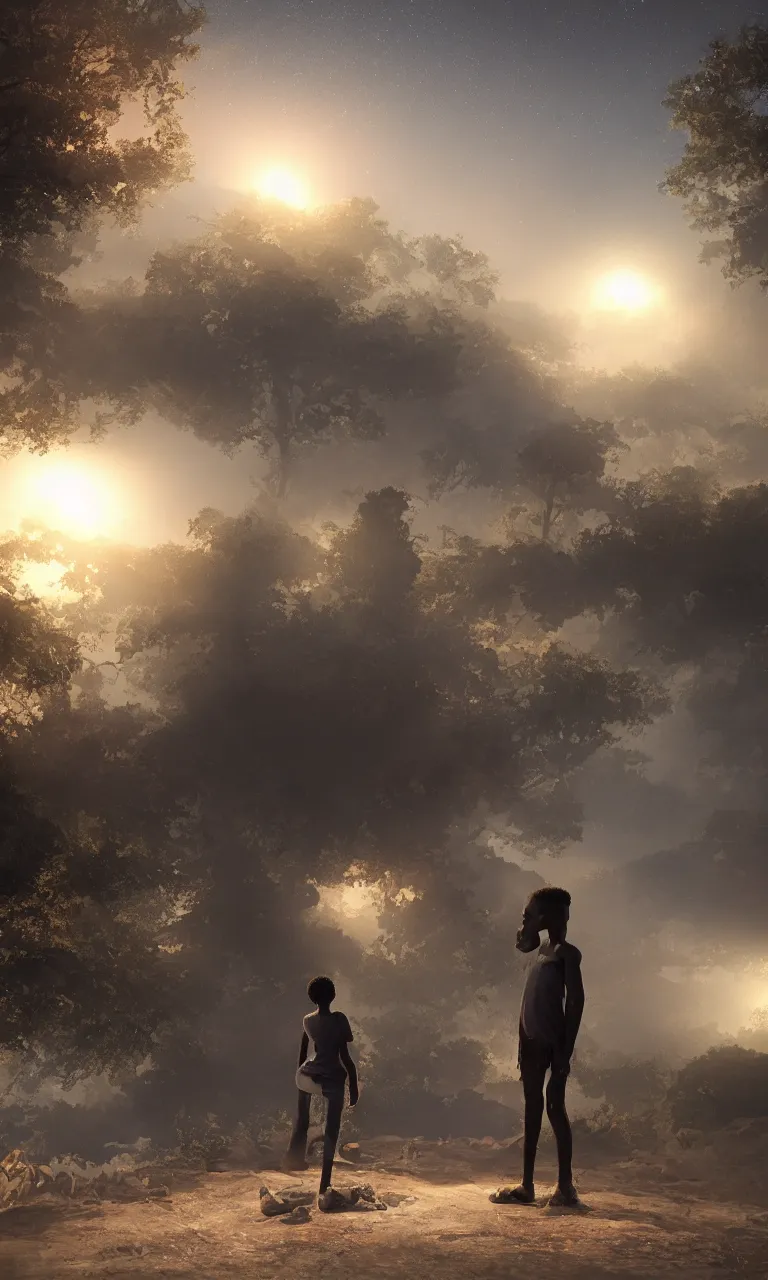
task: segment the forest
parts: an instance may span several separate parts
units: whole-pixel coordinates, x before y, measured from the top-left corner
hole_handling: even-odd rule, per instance
[[[77,0],[3,0],[0,40],[0,434],[6,457],[146,429],[172,431],[179,472],[190,440],[258,464],[252,503],[239,513],[192,510],[185,542],[85,538],[32,519],[2,535],[0,593],[0,1144],[44,1157],[72,1149],[96,1159],[108,1141],[210,1151],[243,1132],[256,1144],[286,1129],[307,980],[330,972],[355,1028],[363,1093],[356,1121],[360,1134],[503,1137],[521,1111],[513,1045],[522,975],[512,943],[530,891],[551,880],[571,886],[578,852],[616,845],[616,864],[573,885],[573,934],[584,952],[588,1005],[573,1076],[583,1107],[630,1114],[664,1103],[682,1128],[764,1114],[768,1068],[768,809],[768,408],[764,370],[747,379],[699,362],[607,372],[581,365],[566,318],[504,297],[493,262],[459,235],[402,233],[367,194],[306,212],[251,195],[166,243],[149,243],[141,278],[95,278],[103,229],[139,229],[146,204],[194,175],[180,112],[185,67],[205,39],[203,10],[171,0]],[[686,148],[664,185],[733,287],[768,286],[768,29],[747,27],[735,41],[716,40],[698,68],[671,85],[666,109]],[[706,998],[713,965],[762,987],[737,1034],[724,1034]],[[132,134],[124,112],[139,103],[144,115]],[[39,591],[41,566],[57,588]]]

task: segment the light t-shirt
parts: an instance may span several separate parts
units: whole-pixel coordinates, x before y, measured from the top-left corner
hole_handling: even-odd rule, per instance
[[[353,1034],[347,1016],[338,1010],[323,1015],[318,1011],[305,1016],[303,1020],[304,1029],[309,1039],[312,1051],[300,1069],[302,1073],[314,1079],[332,1081],[342,1081],[346,1079],[347,1072],[340,1058],[341,1049],[353,1041]]]

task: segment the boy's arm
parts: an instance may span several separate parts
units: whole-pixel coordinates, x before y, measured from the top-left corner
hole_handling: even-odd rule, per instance
[[[340,1050],[340,1058],[347,1072],[349,1086],[350,1106],[356,1106],[359,1096],[359,1086],[356,1066],[353,1061],[350,1054],[348,1045],[344,1044]]]
[[[298,1065],[300,1068],[307,1059],[308,1051],[309,1038],[306,1031],[304,1031],[302,1036],[298,1061]]]
[[[576,947],[566,946],[564,958],[566,995],[565,1006],[565,1042],[564,1049],[567,1063],[573,1054],[585,1003],[585,996],[581,968],[581,954]]]

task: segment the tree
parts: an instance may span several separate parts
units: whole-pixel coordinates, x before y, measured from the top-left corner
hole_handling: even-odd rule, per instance
[[[114,775],[132,740],[146,729],[146,720],[122,709],[107,728],[93,682],[83,681],[84,698],[74,711],[70,703],[71,683],[84,673],[79,647],[55,615],[16,584],[15,571],[24,552],[24,540],[11,539],[0,548],[3,577],[0,605],[0,1056],[16,1055],[29,1072],[72,1080],[102,1069],[125,1070],[148,1054],[153,1036],[170,1010],[169,975],[157,946],[157,931],[171,900],[164,887],[169,864],[160,856],[162,841],[149,842],[127,824],[119,806],[104,803],[116,794]],[[78,760],[73,776],[67,760]]]
[[[391,400],[443,393],[453,385],[458,348],[448,311],[433,304],[410,316],[402,301],[375,306],[373,298],[381,283],[370,258],[388,245],[365,245],[366,259],[350,249],[329,239],[328,218],[280,227],[267,209],[263,216],[257,212],[226,217],[200,240],[154,257],[149,269],[145,293],[124,315],[136,376],[127,375],[126,392],[136,380],[147,386],[146,398],[168,418],[223,449],[232,450],[251,440],[271,462],[273,487],[278,497],[284,496],[293,463],[301,450],[336,437],[371,438],[384,430],[379,406]]]
[[[468,249],[460,236],[447,238],[436,235],[426,235],[408,244],[416,267],[420,267],[443,288],[450,289],[459,301],[472,303],[476,307],[487,307],[494,299],[499,277],[497,272],[493,270],[485,254]]]
[[[79,364],[87,350],[80,329],[80,315],[60,277],[67,268],[77,263],[103,218],[131,221],[146,195],[187,176],[189,164],[177,110],[183,91],[176,67],[196,53],[192,38],[204,21],[201,7],[172,0],[4,0],[0,30],[0,270],[0,370],[4,383],[0,398],[0,441],[9,448],[27,445],[43,450],[53,441],[67,438],[78,425],[78,409],[83,400],[101,397],[105,391],[91,363]],[[132,139],[114,139],[127,105],[137,98],[144,107],[145,129]]]
[[[663,189],[682,200],[693,228],[718,237],[704,243],[703,260],[723,259],[723,275],[737,285],[755,276],[763,287],[768,287],[768,56],[768,29],[754,24],[743,28],[737,41],[715,40],[696,72],[671,85],[665,105],[672,114],[672,126],[687,131],[688,138],[682,160],[668,172]]]
[[[540,530],[542,542],[550,541],[555,526],[567,513],[581,514],[590,509],[600,509],[604,500],[601,491],[601,484],[608,461],[620,449],[620,441],[610,424],[588,421],[553,425],[531,435],[518,455],[517,489],[524,497],[531,495],[540,506],[532,521]]]
[[[112,618],[130,703],[109,709],[93,689],[46,718],[16,752],[20,774],[50,821],[97,841],[55,895],[67,904],[66,885],[99,874],[92,896],[106,936],[114,926],[123,977],[106,970],[121,1002],[129,989],[135,1001],[104,1046],[105,1059],[151,1044],[152,1069],[127,1086],[139,1115],[169,1139],[180,1104],[234,1124],[251,1105],[254,1040],[267,1018],[283,1048],[271,1058],[262,1080],[264,1106],[278,1105],[290,1072],[301,991],[315,967],[331,969],[382,1017],[414,1000],[449,1040],[463,1033],[452,1021],[483,983],[492,991],[509,978],[509,934],[532,880],[481,847],[479,834],[494,814],[524,847],[556,849],[579,835],[579,809],[569,791],[569,777],[624,724],[642,723],[653,705],[642,679],[556,647],[509,662],[482,643],[454,612],[431,609],[417,587],[422,560],[403,493],[386,490],[368,495],[350,524],[316,543],[255,512],[234,520],[205,513],[193,524],[190,546],[137,552],[83,548],[66,581],[83,594],[79,626],[85,636]],[[371,955],[315,913],[325,889],[351,880],[377,886],[383,895],[380,946]],[[470,1042],[444,1088],[461,1090],[477,1079],[483,1057]],[[129,961],[121,923],[141,910],[135,957]],[[97,1028],[101,986],[94,984],[91,1027]],[[20,988],[12,985],[8,1008],[22,1008]],[[145,1001],[140,995],[145,978],[155,985]],[[175,1001],[179,1020],[166,1016]]]
[[[542,419],[536,427],[518,431],[513,423],[497,422],[492,425],[457,423],[447,432],[440,446],[424,452],[433,494],[461,487],[485,487],[494,491],[509,504],[507,523],[512,537],[522,516],[526,527],[536,529],[543,542],[548,542],[566,514],[579,515],[592,508],[601,509],[607,496],[602,484],[606,467],[622,446],[611,425],[582,419],[561,410],[563,421],[550,421],[556,411],[548,405],[548,422],[539,407]]]

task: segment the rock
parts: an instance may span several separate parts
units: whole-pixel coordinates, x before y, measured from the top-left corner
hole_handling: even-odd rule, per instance
[[[355,1209],[362,1210],[386,1210],[389,1206],[379,1199],[375,1190],[370,1184],[358,1184],[342,1191],[331,1188],[318,1197],[318,1206],[322,1212],[341,1212]]]
[[[297,1225],[306,1223],[311,1220],[311,1216],[309,1208],[305,1205],[301,1205],[292,1209],[284,1220],[286,1224]]]
[[[369,1184],[362,1184],[351,1187],[347,1194],[352,1205],[358,1205],[382,1211],[388,1208],[387,1204],[379,1198],[374,1188]]]
[[[350,1207],[350,1203],[347,1198],[332,1188],[330,1188],[318,1196],[318,1207],[320,1211],[325,1213],[332,1212],[341,1212]]]
[[[353,1163],[357,1163],[361,1161],[362,1155],[359,1144],[355,1142],[349,1142],[342,1145],[340,1153],[343,1157]]]
[[[374,1188],[369,1184],[359,1184],[350,1188],[348,1193],[352,1203],[356,1203],[362,1200],[369,1203],[374,1203],[377,1198]]]
[[[267,1217],[274,1217],[289,1214],[292,1210],[292,1206],[281,1199],[279,1199],[272,1194],[267,1187],[263,1186],[260,1189],[260,1208],[263,1215]]]

